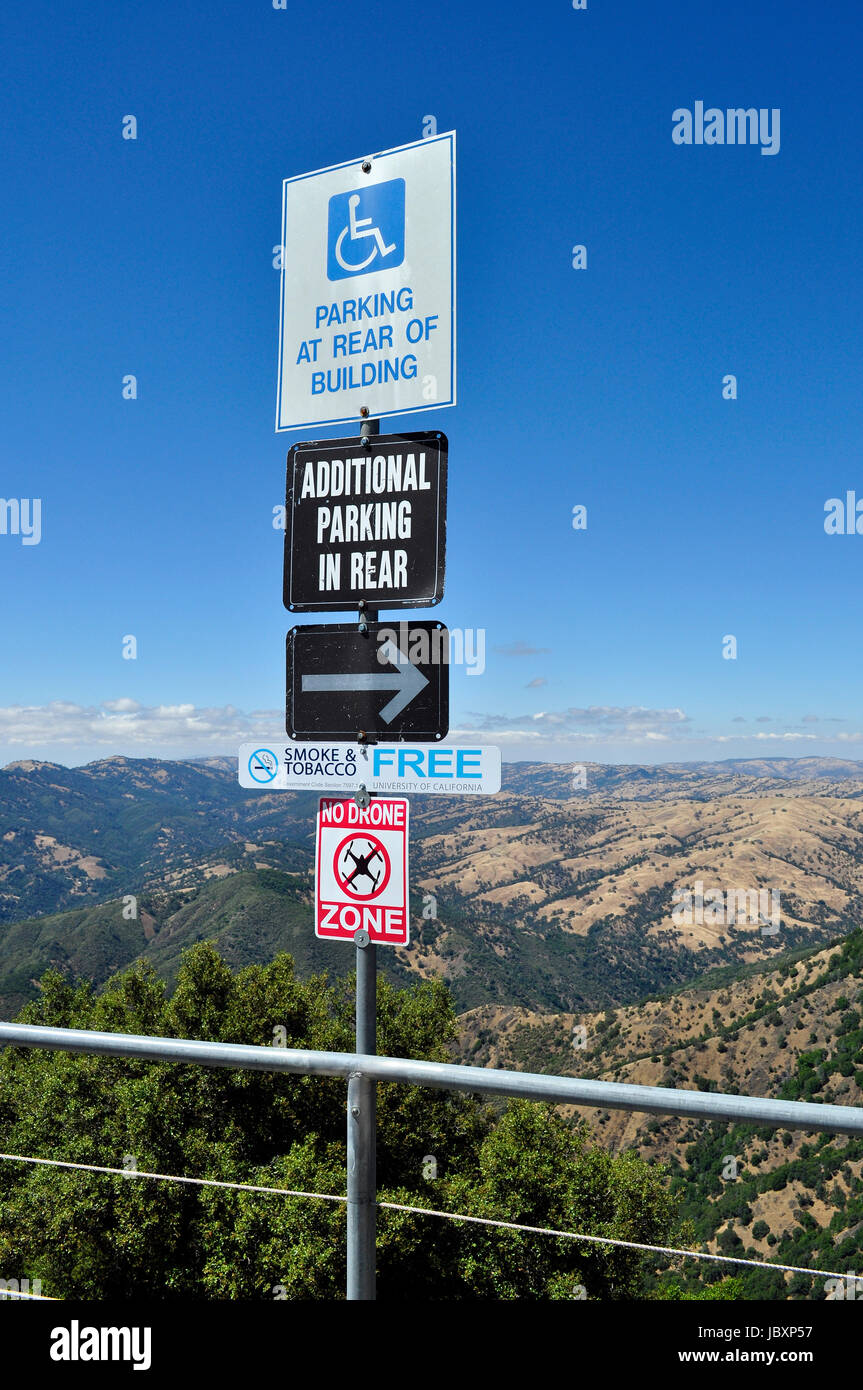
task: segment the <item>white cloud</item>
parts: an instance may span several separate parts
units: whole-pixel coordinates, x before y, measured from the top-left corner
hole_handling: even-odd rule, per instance
[[[550,756],[549,750],[553,745],[563,757],[566,749],[594,750],[629,747],[646,749],[657,744],[669,745],[691,757],[690,748],[700,748],[705,754],[712,745],[726,757],[725,745],[758,745],[766,743],[863,743],[863,734],[844,731],[829,734],[790,729],[783,731],[754,730],[750,732],[713,733],[694,727],[691,718],[680,708],[653,709],[639,706],[623,707],[593,706],[519,715],[470,715],[459,729],[450,730],[450,739],[457,742],[489,740],[504,747],[534,748],[537,756]],[[747,722],[738,716],[733,722]],[[766,716],[755,722],[766,722]]]
[[[531,645],[521,640],[507,644],[494,646],[493,650],[498,653],[507,656],[517,657],[530,656],[550,653],[550,649]]]
[[[757,741],[815,741],[820,742],[824,741],[823,736],[810,733],[802,733],[793,731],[777,732],[759,731],[753,734],[714,735],[707,740],[719,743]]]
[[[0,707],[0,744],[8,747],[37,746],[109,748],[113,751],[136,751],[146,756],[168,748],[184,753],[227,752],[245,738],[278,731],[283,723],[283,712],[257,710],[248,715],[232,706],[201,708],[190,703],[146,706],[133,699],[123,698],[103,701],[98,706],[85,706],[63,701],[42,705]]]
[[[232,705],[199,707],[189,702],[149,706],[129,697],[116,697],[91,706],[60,700],[45,704],[0,707],[0,764],[27,758],[76,764],[115,754],[137,757],[182,758],[235,753],[239,744],[250,739],[282,737],[284,711],[275,709],[243,711]],[[729,757],[729,745],[752,749],[751,757],[768,742],[789,745],[818,743],[821,748],[863,744],[863,732],[839,731],[828,734],[801,730],[703,733],[680,707],[665,708],[592,706],[517,715],[470,714],[453,725],[448,740],[458,744],[487,742],[499,745],[510,758],[565,759],[570,752],[602,761],[606,755],[638,758],[637,748],[646,759],[701,756]]]
[[[640,741],[653,732],[657,737],[669,726],[688,724],[690,719],[682,709],[649,709],[641,706],[619,707],[594,706],[585,708],[572,707],[559,711],[548,710],[526,715],[471,715],[477,721],[473,726],[473,731],[499,736],[508,732],[524,737],[527,732],[540,733],[550,740],[604,741],[610,736],[633,735]]]

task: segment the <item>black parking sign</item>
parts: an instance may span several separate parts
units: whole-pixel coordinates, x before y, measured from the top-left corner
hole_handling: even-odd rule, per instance
[[[283,597],[285,606],[294,613],[358,609],[361,603],[370,609],[432,606],[440,602],[444,592],[446,515],[447,439],[441,432],[418,432],[387,436],[371,436],[367,447],[355,437],[294,445],[288,455]]]

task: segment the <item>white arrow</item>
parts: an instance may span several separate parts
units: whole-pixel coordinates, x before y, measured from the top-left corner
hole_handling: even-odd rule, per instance
[[[386,723],[392,722],[427,684],[428,680],[390,638],[379,647],[379,654],[398,669],[394,672],[377,675],[370,673],[355,673],[315,675],[302,675],[302,691],[384,691],[395,690],[397,694],[380,710],[380,718]]]

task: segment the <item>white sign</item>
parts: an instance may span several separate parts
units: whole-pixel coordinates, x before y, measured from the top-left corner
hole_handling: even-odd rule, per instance
[[[448,132],[374,155],[283,181],[280,341],[276,431],[342,423],[360,424],[364,408],[371,419],[455,405],[455,132]]]
[[[315,883],[315,928],[318,938],[352,939],[358,930],[366,930],[372,943],[408,945],[409,939],[408,883],[408,840],[409,802],[402,798],[376,797],[364,808],[351,799],[322,798],[317,819]]]
[[[280,739],[242,745],[239,754],[238,778],[242,787],[270,790],[317,790],[339,794],[352,793],[364,786],[370,793],[416,793],[470,795],[497,793],[501,785],[501,761],[500,748],[438,744],[382,743],[367,745],[345,742],[289,742]]]

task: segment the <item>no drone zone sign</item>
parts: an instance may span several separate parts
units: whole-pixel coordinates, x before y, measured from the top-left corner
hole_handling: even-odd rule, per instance
[[[315,884],[315,934],[320,938],[352,940],[358,930],[366,931],[372,944],[408,945],[409,941],[408,886],[408,842],[409,802],[404,797],[373,797],[364,808],[351,798],[321,798],[317,820]]]

